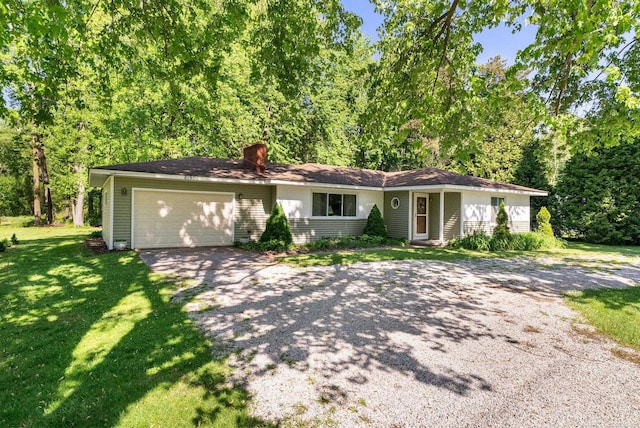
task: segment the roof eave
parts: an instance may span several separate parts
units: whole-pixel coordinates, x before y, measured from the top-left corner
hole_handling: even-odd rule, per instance
[[[151,179],[162,179],[176,181],[201,182],[239,184],[270,185],[283,185],[317,187],[350,189],[357,190],[399,191],[442,190],[460,190],[527,195],[532,196],[548,196],[547,192],[534,189],[529,190],[521,189],[508,189],[493,187],[485,187],[444,184],[402,186],[392,187],[341,184],[310,181],[292,181],[276,179],[246,179],[211,177],[143,172],[93,168],[89,168],[89,185],[93,187],[102,187],[109,176]]]
[[[487,187],[471,186],[448,184],[434,184],[432,185],[415,185],[407,186],[385,187],[384,191],[409,191],[432,190],[461,190],[498,193],[519,194],[533,196],[547,196],[548,192],[535,189],[525,190],[527,189],[508,189],[496,187]]]

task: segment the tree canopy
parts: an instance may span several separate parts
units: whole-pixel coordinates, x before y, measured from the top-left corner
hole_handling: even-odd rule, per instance
[[[578,1],[504,0],[494,2],[447,0],[371,0],[384,19],[374,44],[358,30],[362,19],[344,9],[340,0],[169,0],[161,2],[90,1],[86,0],[46,1],[7,0],[0,8],[0,81],[4,96],[0,108],[0,191],[4,196],[0,214],[32,212],[39,221],[43,204],[50,216],[68,207],[75,223],[82,224],[88,166],[199,155],[238,158],[244,145],[257,141],[267,143],[271,160],[292,163],[313,162],[391,170],[430,166],[548,190],[563,185],[578,159],[600,156],[618,146],[636,144],[640,133],[640,2],[629,0]],[[482,47],[476,40],[477,33],[503,25],[516,34],[526,25],[535,27],[535,40],[520,50],[512,65],[498,56],[481,65],[476,62]],[[535,201],[534,213],[547,201]]]

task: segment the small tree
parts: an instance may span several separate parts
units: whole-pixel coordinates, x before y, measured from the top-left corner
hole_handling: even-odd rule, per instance
[[[362,234],[373,236],[387,237],[387,229],[380,211],[376,205],[374,205],[369,214],[365,228]]]
[[[283,209],[280,204],[276,203],[267,221],[265,230],[260,238],[260,242],[279,241],[283,242],[287,246],[292,243],[292,237],[290,229],[290,226]]]
[[[542,234],[549,236],[554,236],[554,232],[550,223],[551,216],[547,208],[543,206],[539,211],[536,216],[537,224],[537,231]]]
[[[509,219],[507,214],[505,208],[504,202],[501,202],[499,208],[496,219],[497,226],[493,230],[493,239],[507,242],[511,237],[511,235],[508,224]]]

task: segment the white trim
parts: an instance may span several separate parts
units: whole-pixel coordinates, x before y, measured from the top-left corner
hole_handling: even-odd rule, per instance
[[[534,196],[547,196],[549,192],[541,191],[531,191],[510,189],[490,188],[449,184],[431,185],[417,185],[394,187],[387,187],[355,185],[335,184],[316,182],[292,181],[273,179],[242,179],[176,175],[114,170],[94,169],[89,169],[89,175],[95,174],[99,175],[118,176],[132,178],[163,179],[177,181],[240,184],[269,185],[283,185],[332,188],[362,190],[399,191],[413,190],[422,191],[446,189],[457,190],[462,190],[519,194]]]
[[[439,211],[439,239],[440,243],[444,244],[444,195],[445,193],[443,188],[440,192]]]
[[[383,191],[417,191],[440,190],[462,190],[486,192],[520,194],[534,196],[547,196],[549,193],[542,191],[529,191],[509,189],[490,188],[445,184],[438,185],[424,185],[408,186],[384,188]]]
[[[115,187],[115,180],[112,176],[111,179],[109,192],[110,194],[110,211],[109,218],[110,226],[108,247],[109,250],[112,250],[114,245],[114,207],[115,197],[114,193]]]
[[[90,169],[90,174],[105,175],[132,178],[163,179],[175,181],[198,182],[216,183],[237,184],[272,185],[284,185],[313,187],[334,188],[360,190],[374,190],[383,191],[383,187],[352,185],[323,183],[319,182],[307,182],[265,179],[240,179],[228,178],[208,177],[150,173],[112,170]]]
[[[136,191],[144,191],[174,193],[185,193],[204,194],[227,195],[232,195],[232,211],[231,242],[235,242],[235,223],[236,201],[235,192],[221,192],[207,191],[185,190],[165,189],[141,187],[132,187],[131,192],[131,243],[130,248],[135,248],[135,225],[134,221],[135,201],[135,195]]]
[[[460,192],[460,233],[459,238],[463,238],[464,236],[464,218],[465,214],[464,205],[464,198],[465,194],[464,192]]]
[[[426,201],[425,226],[425,234],[418,234],[417,229],[417,218],[418,214],[417,211],[414,212],[412,218],[413,219],[411,227],[412,229],[412,239],[417,240],[428,239],[429,233],[429,193],[413,192],[413,201],[420,197],[424,197]],[[416,207],[418,206],[414,204]]]
[[[409,197],[408,204],[408,232],[407,239],[412,240],[414,226],[413,225],[413,193],[415,192],[409,191],[408,193]]]
[[[390,200],[390,205],[393,210],[397,210],[400,207],[401,203],[399,197],[395,196]],[[397,202],[396,206],[394,206],[394,201]]]

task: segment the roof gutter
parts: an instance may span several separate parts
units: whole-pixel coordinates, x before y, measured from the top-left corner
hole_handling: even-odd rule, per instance
[[[548,196],[547,192],[543,191],[508,189],[495,187],[489,188],[448,184],[389,187],[354,185],[322,183],[318,182],[307,182],[267,179],[245,179],[210,177],[153,173],[100,169],[95,169],[89,168],[89,184],[94,187],[101,187],[108,177],[119,177],[149,179],[159,179],[177,181],[234,184],[261,185],[281,185],[330,188],[361,190],[388,191],[409,191],[432,190],[462,190],[484,192],[495,192],[536,196]],[[105,178],[102,180],[98,179],[101,176]],[[94,176],[97,181],[91,180]]]

